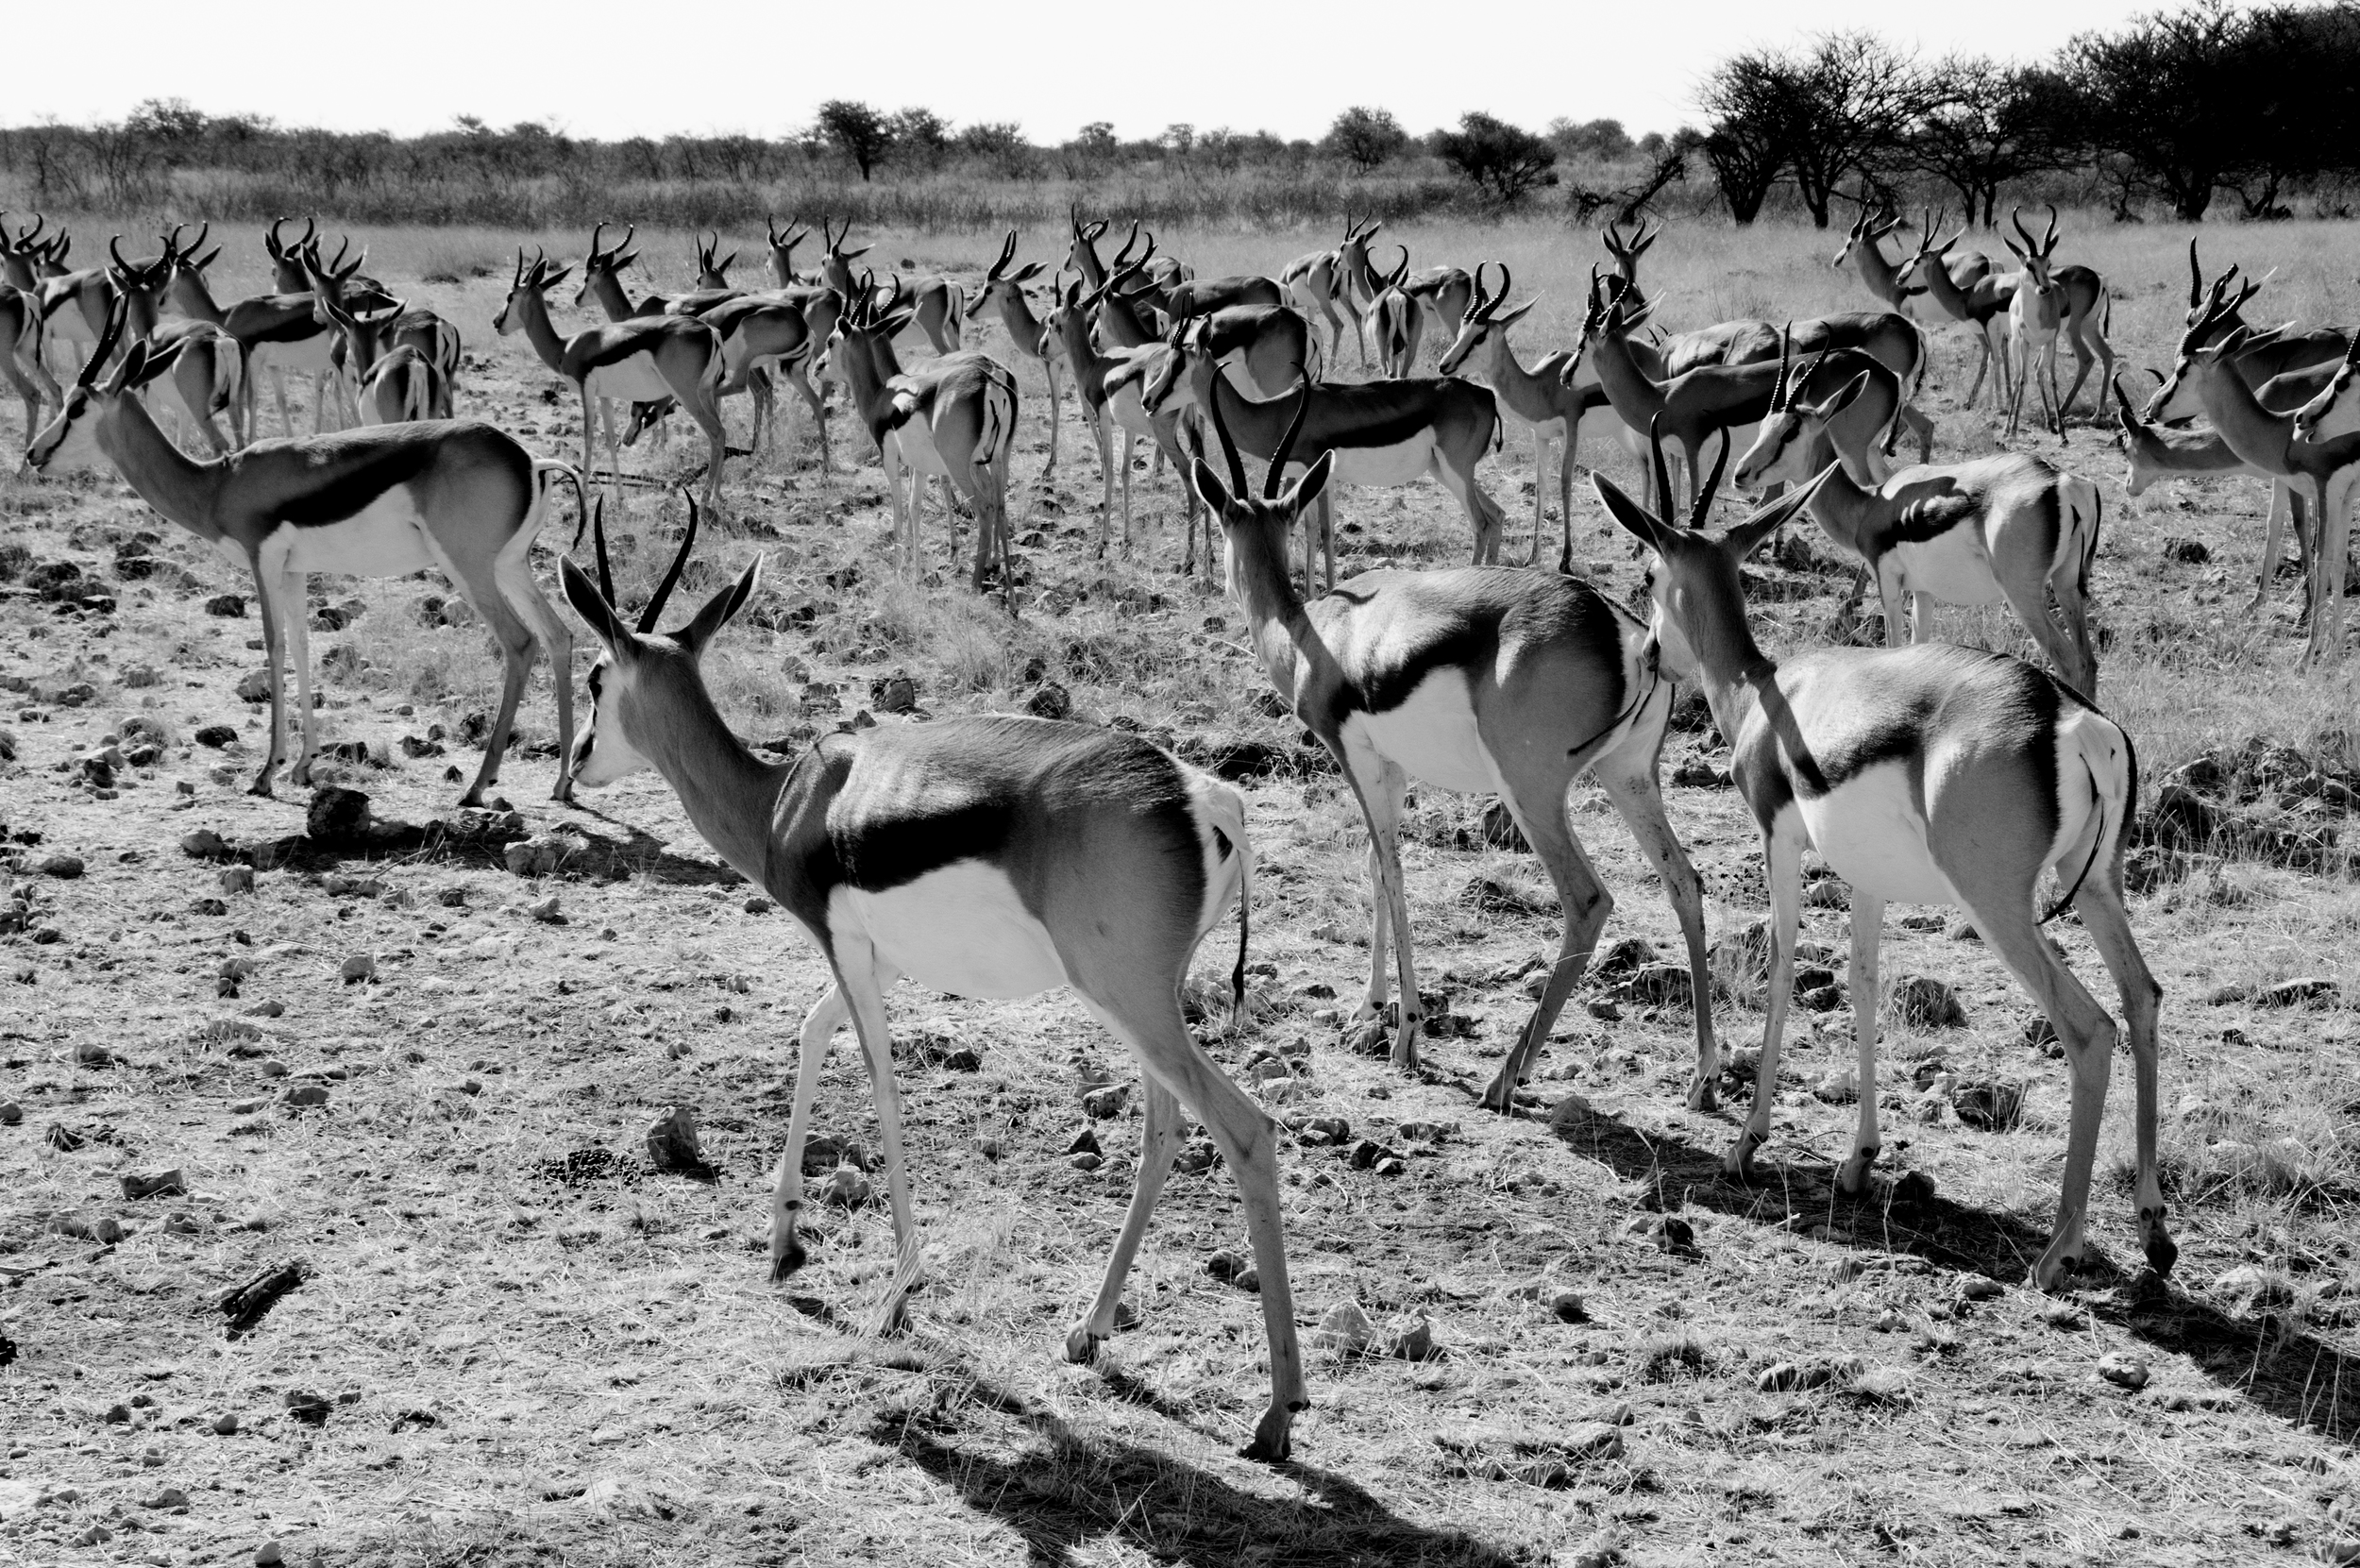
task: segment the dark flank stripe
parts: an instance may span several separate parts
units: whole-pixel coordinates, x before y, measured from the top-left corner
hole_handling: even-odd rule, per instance
[[[565,357],[569,363],[569,372],[578,379],[594,370],[612,366],[641,353],[656,353],[666,338],[690,334],[705,337],[711,330],[700,321],[687,317],[657,316],[632,319],[593,329],[597,335],[586,342],[579,338],[569,343]]]
[[[1402,706],[1437,669],[1460,666],[1480,677],[1500,666],[1502,649],[1559,645],[1584,657],[1588,667],[1613,674],[1614,691],[1603,695],[1610,712],[1620,712],[1628,697],[1623,688],[1622,624],[1611,605],[1590,584],[1578,579],[1499,568],[1463,568],[1450,572],[1421,574],[1420,591],[1434,596],[1433,613],[1425,623],[1426,635],[1410,638],[1383,663],[1372,663],[1337,684],[1333,720],[1339,727],[1354,713],[1384,714]],[[1322,599],[1357,605],[1374,598],[1346,582]]]
[[[1981,493],[1959,488],[1955,480],[1947,478],[1939,482],[1943,488],[1916,497],[1896,511],[1890,530],[1882,538],[1887,547],[1932,542],[1963,525],[1970,525],[1984,513],[1986,497]],[[2054,492],[2051,486],[2049,514],[2051,519],[2050,541],[2053,545]]]
[[[505,469],[520,493],[531,493],[531,458],[518,444],[491,426],[474,421],[440,421],[369,428],[296,440],[258,442],[227,459],[231,472],[253,466],[265,476],[248,482],[265,520],[301,527],[325,527],[352,517],[396,486],[417,481],[445,467]]]

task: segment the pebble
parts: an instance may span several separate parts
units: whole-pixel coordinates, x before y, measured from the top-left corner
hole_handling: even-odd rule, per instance
[[[559,895],[553,894],[527,905],[527,912],[533,919],[546,923],[561,923],[563,919]]]
[[[706,1164],[701,1149],[699,1130],[692,1109],[684,1104],[669,1107],[648,1127],[645,1140],[650,1163],[658,1170],[692,1171],[704,1169]]]
[[[85,869],[85,863],[80,857],[69,854],[54,854],[42,859],[35,868],[42,873],[61,880],[70,880],[81,877]]]
[[[1431,1321],[1422,1313],[1393,1321],[1385,1337],[1382,1348],[1383,1354],[1391,1357],[1420,1361],[1431,1358],[1435,1353],[1435,1336]]]
[[[1246,1260],[1237,1253],[1223,1248],[1213,1253],[1205,1260],[1205,1272],[1212,1276],[1224,1282],[1232,1282],[1249,1267]]]
[[[284,1560],[282,1548],[277,1541],[264,1543],[257,1547],[252,1560],[256,1568],[278,1568]]]
[[[1550,1310],[1559,1321],[1570,1324],[1576,1324],[1590,1321],[1584,1300],[1580,1293],[1572,1290],[1560,1290],[1550,1298]]]
[[[324,1107],[329,1103],[329,1092],[325,1086],[316,1084],[303,1084],[291,1087],[285,1095],[283,1103],[291,1108]]]
[[[19,1124],[23,1119],[22,1109],[14,1101],[0,1102],[0,1126],[13,1126]]]
[[[871,1196],[871,1186],[865,1174],[850,1164],[839,1166],[828,1175],[822,1201],[835,1206],[850,1208],[866,1204]]]
[[[179,838],[179,846],[184,853],[195,858],[216,858],[229,854],[229,846],[219,833],[209,828],[193,830]]]
[[[1065,1152],[1068,1155],[1095,1155],[1103,1154],[1103,1148],[1093,1129],[1086,1127],[1071,1141]]]
[[[376,977],[377,962],[374,954],[359,953],[347,957],[342,962],[339,972],[344,982],[349,985],[370,981]]]
[[[154,1509],[185,1509],[190,1505],[187,1493],[179,1489],[168,1487],[160,1490],[151,1497],[145,1500],[142,1506]]]
[[[1998,1281],[1984,1275],[1969,1274],[1962,1277],[1958,1290],[1960,1297],[1970,1302],[1995,1299],[2004,1294],[2005,1287]]]
[[[1349,1354],[1357,1354],[1366,1349],[1375,1337],[1375,1326],[1356,1301],[1343,1301],[1331,1307],[1323,1316],[1311,1338],[1314,1348],[1338,1350]]]
[[[138,1200],[159,1195],[178,1195],[187,1192],[184,1172],[177,1168],[147,1175],[126,1173],[119,1177],[123,1193],[126,1200]]]
[[[2097,1366],[2098,1374],[2105,1380],[2132,1391],[2145,1388],[2151,1375],[2147,1362],[2138,1357],[2123,1352],[2110,1352],[2100,1358]]]

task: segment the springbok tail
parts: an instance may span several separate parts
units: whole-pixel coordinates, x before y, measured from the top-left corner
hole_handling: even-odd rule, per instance
[[[2090,709],[2076,716],[2076,736],[2080,756],[2090,788],[2094,820],[2088,852],[2074,881],[2040,919],[2044,925],[2068,908],[2096,868],[2103,864],[2117,881],[2128,851],[2128,828],[2137,797],[2137,763],[2134,746],[2126,731]]]
[[[578,548],[591,514],[582,470],[574,464],[553,458],[534,457],[531,460],[533,479],[533,497],[522,532],[535,536],[546,518],[546,504],[549,487],[560,478],[570,481],[576,494],[579,515],[577,531],[570,548]]]

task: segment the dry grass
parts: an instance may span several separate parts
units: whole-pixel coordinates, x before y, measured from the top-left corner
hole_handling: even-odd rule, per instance
[[[25,1112],[0,1135],[0,1561],[244,1561],[265,1538],[333,1563],[858,1562],[1539,1563],[1617,1545],[1627,1561],[2226,1562],[2328,1541],[2354,1499],[2353,1192],[2360,892],[2348,881],[2247,863],[2203,868],[2136,901],[2134,923],[2166,989],[2163,1143],[2183,1261],[2161,1298],[2102,1271],[2060,1304],[2018,1289],[2053,1206],[2066,1103],[2062,1067],[2023,1045],[2029,1003],[1980,945],[1889,922],[1884,969],[1950,981],[1968,1025],[1887,1037],[1888,1147],[1938,1193],[1918,1206],[1839,1201],[1829,1184],[1856,1110],[1804,1092],[1851,1061],[1848,1009],[1796,1020],[1760,1188],[1718,1176],[1731,1121],[1680,1108],[1692,1046],[1680,1009],[1572,1010],[1543,1062],[1536,1106],[1576,1090],[1590,1112],[1502,1121],[1472,1105],[1525,1011],[1520,973],[1556,940],[1553,918],[1482,912],[1464,895],[1480,877],[1532,885],[1526,858],[1476,844],[1480,801],[1422,792],[1407,858],[1423,981],[1472,1022],[1411,1082],[1341,1042],[1368,960],[1357,812],[1327,775],[1256,785],[1257,1026],[1218,1054],[1310,1042],[1303,1109],[1408,1152],[1409,1174],[1388,1179],[1291,1138],[1283,1156],[1291,1263],[1306,1321],[1350,1298],[1378,1321],[1429,1319],[1443,1354],[1420,1362],[1317,1354],[1294,1466],[1234,1460],[1266,1379],[1256,1302],[1201,1272],[1242,1230],[1225,1172],[1176,1176],[1128,1292],[1143,1322],[1087,1371],[1057,1357],[1121,1217],[1133,1130],[1102,1123],[1107,1171],[1069,1168],[1084,1069],[1130,1070],[1076,1007],[896,997],[905,1047],[929,1024],[982,1050],[975,1074],[908,1050],[902,1067],[930,1279],[906,1340],[867,1331],[891,1246],[880,1213],[817,1208],[809,1273],[774,1292],[759,1249],[796,1025],[821,983],[810,946],[746,902],[652,778],[551,810],[552,761],[520,749],[505,786],[538,832],[564,825],[594,850],[545,885],[459,854],[379,866],[388,894],[336,894],[301,860],[232,895],[175,842],[195,826],[254,843],[299,831],[301,796],[256,802],[211,770],[254,765],[260,711],[233,699],[255,627],[198,608],[235,578],[166,528],[157,553],[185,573],[116,583],[117,614],[77,618],[17,594],[0,599],[0,677],[26,679],[0,818],[90,863],[80,881],[20,875],[55,943],[0,936],[0,1096]],[[1019,618],[968,600],[955,569],[896,581],[874,467],[820,481],[808,435],[730,478],[742,526],[716,535],[693,588],[770,552],[771,590],[713,653],[712,685],[742,734],[767,741],[850,717],[900,668],[933,713],[1013,708],[1054,679],[1086,717],[1286,744],[1216,582],[1179,577],[1175,494],[1147,485],[1138,552],[1095,562],[1091,459],[1037,486],[1038,382],[1026,371],[1017,530],[1043,531]],[[2311,749],[2352,722],[2350,666],[2299,674],[2288,595],[2253,619],[2236,610],[2262,514],[2255,485],[2194,487],[2125,507],[2104,431],[2082,425],[2062,450],[2108,497],[2097,585],[2105,701],[2139,739],[2145,776],[2258,734]],[[449,756],[352,770],[384,813],[419,819],[447,808],[462,723],[498,689],[481,637],[419,616],[433,583],[317,583],[367,608],[348,630],[318,633],[326,737],[392,744],[442,723]],[[372,234],[372,271],[459,322],[470,344],[464,405],[565,454],[580,432],[538,365],[485,331],[505,277],[430,285],[514,238],[417,230]],[[1742,310],[1797,315],[1865,303],[1824,235],[1671,233],[1646,274],[1674,328]],[[7,540],[107,577],[116,536],[157,523],[112,480],[0,486]],[[2075,228],[2066,248],[2116,280],[2115,340],[2134,364],[2159,361],[2184,293],[2181,234]],[[1517,335],[1527,358],[1568,332],[1589,252],[1556,229],[1411,228],[1419,261],[1504,259],[1547,298]],[[2267,271],[2284,312],[2351,319],[2339,229],[2227,229],[2209,258]],[[1762,915],[1755,840],[1729,791],[1675,788],[1673,814],[1707,878],[1716,937]],[[1438,491],[1347,499],[1346,564],[1460,560],[1465,524]],[[1607,935],[1677,948],[1671,916],[1617,819],[1584,789],[1578,823],[1619,902]],[[174,732],[163,765],[98,801],[55,767],[136,715]],[[1983,1134],[1915,1093],[1905,1064],[1938,1051],[1955,1078],[2030,1083],[2018,1126]],[[718,1177],[703,1184],[636,1170],[640,1129],[677,1104],[696,1108]],[[683,515],[642,489],[614,529],[625,601],[648,591]],[[276,1258],[314,1269],[248,1339],[226,1340],[211,1300]],[[1988,411],[1958,412],[1963,340],[1939,333],[1933,401],[1945,454],[1994,449]],[[1271,266],[1311,243],[1173,232],[1158,239],[1208,273]],[[2215,991],[2305,975],[2339,978],[2345,1002],[2314,1011],[2205,1001]],[[826,1077],[820,1130],[875,1145],[859,1071],[841,1051]],[[1617,596],[1636,587],[1635,563],[1577,497],[1576,550]],[[1845,581],[1762,611],[1770,647],[1807,641]],[[2108,1256],[2134,1257],[2126,1189],[2101,1182],[2094,1233]],[[885,236],[879,259],[972,260],[987,238]],[[330,1090],[326,1112],[230,1108],[285,1088],[270,1062]],[[190,1196],[125,1202],[115,1177],[177,1165]],[[642,233],[657,287],[686,280],[686,237]],[[619,1172],[566,1187],[548,1163],[584,1148],[621,1155]],[[1621,1458],[1563,1458],[1571,1427],[1621,1422]],[[1743,984],[1719,1014],[1726,1044],[1756,1042],[1758,996]],[[2128,1063],[2107,1117],[2105,1169],[2128,1170]],[[1948,614],[1947,633],[2030,651],[2003,618]],[[2094,1374],[2108,1351],[2145,1357],[2154,1381],[2135,1394]],[[1520,520],[1526,459],[1508,452],[1487,480]],[[1760,1374],[1784,1361],[1828,1374],[1817,1387],[1762,1392]],[[1846,918],[1814,908],[1805,936],[1843,954]],[[54,1228],[105,1215],[129,1231],[110,1247]],[[188,738],[225,719],[244,738],[227,760]],[[546,682],[523,711],[529,742],[553,738]],[[2166,564],[2165,535],[2204,541],[2210,566]],[[2069,921],[2058,939],[2105,996],[2097,958]],[[1659,1206],[1692,1225],[1694,1250],[1658,1246]],[[377,984],[341,986],[343,955],[377,953]],[[112,1135],[67,1154],[43,1140],[51,1124]],[[214,993],[231,957],[258,964],[234,1001]],[[324,1425],[289,1414],[290,1390],[329,1398]],[[535,922],[523,905],[554,890],[569,924]],[[1587,1324],[1551,1316],[1564,1288],[1586,1298]],[[169,1485],[192,1498],[187,1515],[142,1506]],[[221,293],[262,283],[241,249]],[[633,466],[684,471],[682,443]]]

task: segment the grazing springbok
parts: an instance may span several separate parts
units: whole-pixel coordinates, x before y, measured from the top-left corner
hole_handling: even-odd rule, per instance
[[[412,424],[264,442],[206,463],[192,459],[168,441],[133,391],[150,371],[146,345],[135,342],[102,382],[100,370],[122,332],[125,312],[119,304],[82,376],[68,393],[62,410],[25,454],[33,471],[110,461],[148,505],[250,570],[262,626],[271,706],[271,746],[251,793],[269,796],[288,746],[281,661],[291,642],[302,733],[291,778],[305,785],[315,742],[308,641],[307,580],[314,571],[389,578],[436,568],[492,630],[503,659],[506,678],[482,765],[460,803],[475,806],[497,777],[537,642],[550,657],[562,750],[573,742],[570,637],[532,582],[529,551],[545,517],[548,481],[574,472],[564,464],[534,458],[509,435],[473,421]],[[561,776],[554,798],[570,799],[570,784]]]
[[[1489,389],[1453,378],[1415,378],[1356,383],[1312,382],[1290,461],[1301,467],[1332,451],[1334,482],[1403,487],[1430,473],[1459,501],[1471,523],[1475,565],[1496,563],[1506,522],[1499,505],[1481,487],[1475,469],[1492,448],[1499,427],[1495,397]],[[1238,391],[1200,344],[1183,339],[1143,396],[1150,413],[1191,405],[1209,413],[1217,408],[1243,449],[1265,461],[1279,449],[1282,436],[1293,426],[1293,399],[1255,399]],[[1318,526],[1303,530],[1305,593],[1309,596],[1315,546],[1324,546],[1324,582],[1334,584],[1333,484],[1318,492]]]
[[[1721,535],[1671,526],[1593,474],[1593,485],[1614,519],[1654,552],[1647,578],[1653,632],[1667,673],[1699,681],[1718,729],[1729,741],[1735,783],[1762,837],[1772,913],[1766,1023],[1750,1113],[1724,1165],[1731,1175],[1747,1176],[1771,1126],[1802,902],[1801,852],[1812,848],[1850,885],[1851,957],[1860,1108],[1852,1150],[1836,1173],[1840,1191],[1862,1192],[1880,1146],[1876,1056],[1879,944],[1887,901],[1957,905],[2045,1015],[2063,1042],[2072,1085],[2062,1193],[2052,1238],[2031,1270],[2038,1286],[2050,1289],[2083,1259],[2090,1181],[2118,1028],[2044,936],[2036,899],[2040,878],[2053,869],[2116,983],[2128,1023],[2136,1090],[2134,1201],[2145,1256],[2159,1275],[2175,1262],[2156,1162],[2159,989],[2141,958],[2125,912],[2124,859],[2137,801],[2135,754],[2128,733],[2050,675],[2014,658],[1935,643],[1896,649],[1820,648],[1779,661],[1761,649],[1748,624],[1739,566],[1816,488],[1810,481]]]
[[[2360,402],[2343,408],[2340,390],[2353,378],[2333,375],[2318,396],[2299,410],[2281,413],[2268,408],[2237,372],[2235,359],[2253,329],[2247,326],[2219,336],[2218,322],[2259,292],[2259,283],[2243,283],[2234,297],[2227,293],[2231,278],[2225,273],[2209,290],[2207,307],[2183,334],[2171,371],[2146,410],[2149,419],[2179,419],[2200,411],[2241,461],[2306,491],[2314,519],[2304,541],[2309,632],[2303,660],[2341,656],[2344,543],[2355,474],[2351,469],[2351,444],[2340,438],[2360,434]],[[2265,591],[2276,568],[2275,538],[2266,542],[2262,584]]]
[[[1660,383],[1650,379],[1635,355],[1629,333],[1636,322],[1622,312],[1619,278],[1601,278],[1593,267],[1591,299],[1573,355],[1559,378],[1577,388],[1579,368],[1590,362],[1615,414],[1657,447],[1667,437],[1678,445],[1692,509],[1703,494],[1701,455],[1716,434],[1732,446],[1750,444],[1786,374],[1783,360],[1702,366]],[[1902,409],[1903,385],[1881,362],[1861,349],[1836,348],[1815,358],[1800,390],[1812,398],[1829,397],[1859,375],[1868,378],[1867,394],[1849,402],[1843,415],[1849,434],[1858,434],[1878,482],[1886,475],[1881,448]]]
[[[2008,343],[2008,312],[2018,284],[2019,275],[1993,273],[1989,261],[1979,252],[1954,258],[1948,253],[1967,231],[1964,223],[1947,238],[1936,241],[1942,217],[1929,209],[1924,214],[1918,246],[1894,269],[1896,279],[1906,286],[1913,279],[1947,315],[1974,329],[1979,348],[1976,375],[1962,407],[1972,407],[1994,362],[2000,372],[1993,382],[1995,400],[2010,396],[2013,383]]]
[[[1408,275],[1409,256],[1406,246],[1397,246],[1401,257],[1391,273],[1374,273],[1378,286],[1368,313],[1374,331],[1380,374],[1390,379],[1403,379],[1413,373],[1427,312],[1408,293],[1405,284]]]
[[[1865,563],[1882,603],[1888,647],[1930,640],[1935,603],[1978,606],[2005,602],[2072,688],[2087,700],[2096,700],[2098,667],[2087,623],[2086,596],[2103,513],[2098,486],[2030,455],[2006,454],[1952,464],[1907,466],[1880,481],[1874,478],[1857,430],[1841,422],[1842,413],[1868,385],[1860,376],[1831,395],[1814,400],[1805,393],[1817,362],[1790,378],[1783,360],[1779,386],[1758,437],[1737,464],[1733,481],[1742,491],[1809,480],[1831,446],[1838,464],[1816,487],[1811,511],[1829,538]],[[2061,631],[2048,605],[2052,592],[2064,625]]]
[[[2101,386],[2113,380],[2115,354],[2104,334],[2111,325],[2111,299],[2099,276],[2085,265],[2054,266],[2053,258],[2060,240],[2056,209],[2050,204],[2046,232],[2038,240],[2021,224],[2020,208],[2012,211],[2012,222],[2024,243],[2001,236],[2022,265],[2009,307],[2010,331],[2016,367],[2008,433],[2011,439],[2016,434],[2026,380],[2036,381],[2053,431],[2064,439],[2064,420],[2096,360],[2103,360]],[[2071,341],[2077,363],[2076,379],[2061,397],[2057,396],[2056,356],[2060,333]]]
[[[947,355],[960,350],[966,308],[966,292],[956,281],[941,277],[921,278],[905,295],[908,304],[897,331],[906,334],[914,327],[935,354]],[[849,250],[843,248],[851,221],[848,218],[842,230],[832,230],[823,216],[823,252],[820,278],[849,301],[856,297],[850,261],[868,252],[870,244]],[[896,276],[897,299],[903,296]],[[917,339],[909,339],[906,346],[915,347]]]
[[[1615,902],[1573,830],[1569,790],[1585,771],[1604,788],[1662,883],[1688,946],[1698,1057],[1688,1104],[1711,1109],[1720,1065],[1711,1024],[1700,884],[1666,818],[1656,775],[1673,688],[1659,678],[1644,627],[1580,578],[1484,565],[1434,571],[1372,570],[1307,604],[1291,581],[1287,531],[1329,478],[1336,454],[1323,451],[1292,487],[1279,491],[1314,394],[1308,382],[1291,401],[1288,430],[1273,451],[1260,499],[1255,497],[1218,402],[1211,417],[1229,473],[1225,484],[1200,457],[1191,465],[1195,486],[1224,534],[1227,589],[1247,618],[1254,649],[1278,696],[1331,753],[1354,790],[1369,828],[1373,918],[1369,981],[1360,1017],[1377,1020],[1387,1007],[1389,933],[1401,988],[1391,1060],[1404,1071],[1417,1068],[1421,1007],[1397,837],[1408,784],[1500,796],[1551,878],[1564,915],[1559,953],[1528,1022],[1481,1100],[1506,1113],[1588,962]]]
[[[1013,265],[1019,234],[1010,228],[1001,250],[967,309],[971,320],[988,305],[995,306],[1017,353],[1040,364],[1049,391],[1048,419],[1049,457],[1041,471],[1043,477],[1054,471],[1057,463],[1061,400],[1060,369],[1067,364],[1064,336],[1050,330],[1048,321],[1035,316],[1023,286],[1046,269],[1038,261]]]
[[[1447,339],[1456,329],[1472,299],[1473,278],[1463,269],[1446,264],[1408,274],[1399,286],[1415,300],[1431,322],[1438,339]]]
[[[1328,358],[1332,362],[1339,357],[1343,318],[1353,324],[1360,365],[1364,370],[1369,362],[1362,315],[1379,289],[1369,261],[1367,244],[1382,228],[1381,220],[1354,221],[1348,211],[1345,234],[1338,246],[1299,257],[1283,268],[1278,280],[1286,290],[1290,303],[1309,320],[1315,312],[1329,328]]]
[[[880,1320],[899,1328],[923,1271],[885,1000],[898,978],[961,996],[1017,1000],[1068,986],[1137,1059],[1143,1078],[1144,1123],[1134,1193],[1096,1299],[1065,1341],[1068,1359],[1087,1363],[1118,1328],[1123,1285],[1191,1116],[1204,1124],[1239,1185],[1256,1268],[1272,1370],[1272,1397],[1244,1453],[1272,1462],[1288,1457],[1292,1415],[1308,1405],[1289,1284],[1273,1123],[1190,1036],[1179,996],[1197,949],[1236,902],[1240,951],[1231,980],[1240,1009],[1252,854],[1239,794],[1136,736],[1094,727],[1018,717],[961,717],[821,737],[793,763],[761,763],[729,729],[700,676],[700,654],[760,585],[760,557],[676,631],[658,632],[658,619],[695,539],[690,534],[635,627],[617,615],[600,538],[598,584],[568,560],[560,566],[565,597],[600,645],[590,719],[567,764],[570,781],[594,789],[645,767],[662,775],[702,836],[795,920],[825,958],[832,982],[800,1029],[794,1097],[771,1204],[770,1278],[783,1281],[803,1266],[801,1157],[831,1039],[849,1020],[868,1068],[886,1165],[898,1264]]]
[[[833,292],[798,288],[774,294],[742,295],[718,304],[699,317],[720,337],[724,375],[718,392],[722,398],[749,393],[754,405],[750,447],[758,450],[766,442],[776,448],[776,383],[783,379],[806,401],[819,436],[823,483],[829,464],[825,403],[806,373],[816,343],[812,333],[809,294]]]
[[[1639,287],[1637,276],[1640,261],[1660,237],[1664,228],[1660,220],[1651,231],[1643,215],[1629,238],[1623,236],[1620,222],[1610,222],[1600,232],[1601,241],[1625,286],[1625,298],[1634,312],[1645,303],[1646,297]],[[1479,284],[1480,265],[1475,281]]]
[[[705,433],[710,450],[704,502],[716,508],[728,446],[717,397],[724,363],[717,335],[698,318],[673,315],[635,317],[561,337],[549,317],[546,295],[572,268],[551,269],[545,254],[527,263],[520,246],[512,286],[492,326],[503,337],[521,330],[544,363],[577,387],[582,409],[583,473],[593,475],[594,413],[603,420],[612,487],[620,493],[620,425],[615,406],[675,398]]]
[[[872,277],[866,276],[842,310],[827,343],[824,369],[846,386],[850,402],[878,447],[904,568],[915,577],[919,568],[922,501],[927,475],[940,477],[977,514],[977,540],[971,584],[979,594],[993,565],[1004,566],[1007,549],[1007,479],[1019,411],[1017,382],[1011,371],[988,355],[973,351],[952,352],[904,373],[891,346],[913,309],[897,275],[882,300]],[[955,531],[955,514],[946,497],[945,514]],[[905,467],[911,476],[906,500],[902,484]]]

